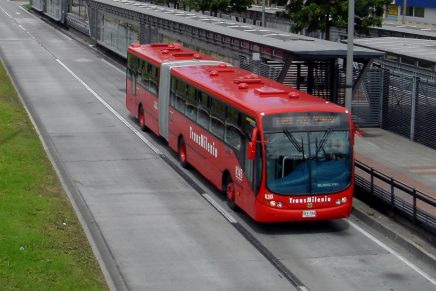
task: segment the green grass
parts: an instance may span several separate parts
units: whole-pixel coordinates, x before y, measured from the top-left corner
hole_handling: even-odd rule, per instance
[[[108,290],[107,285],[82,228],[50,162],[30,121],[0,61],[0,290]]]
[[[28,10],[32,8],[32,5],[28,3],[29,4],[26,4],[22,5],[23,8],[27,10]]]

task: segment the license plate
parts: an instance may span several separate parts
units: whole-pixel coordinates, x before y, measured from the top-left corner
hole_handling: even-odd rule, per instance
[[[302,212],[302,217],[305,218],[316,217],[316,210],[306,210]]]

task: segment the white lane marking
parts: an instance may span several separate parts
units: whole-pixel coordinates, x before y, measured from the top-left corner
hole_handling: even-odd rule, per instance
[[[223,208],[209,195],[206,193],[202,193],[204,194],[201,194],[209,203],[225,217],[229,222],[233,224],[237,223],[236,219],[235,219]]]
[[[26,31],[26,30],[23,26],[19,24],[18,26],[24,31]]]
[[[101,58],[102,61],[113,68],[116,69],[116,70],[124,75],[125,73],[126,72],[117,67],[116,66],[105,59],[103,58]]]
[[[408,266],[418,273],[434,285],[436,285],[436,281],[429,275],[417,267],[417,266],[410,262],[398,253],[366,231],[353,222],[349,220],[348,221],[351,226],[352,226],[371,240],[383,248],[403,262]]]
[[[17,15],[21,15],[21,13],[20,12],[16,12]]]
[[[67,35],[63,33],[62,34],[63,36],[69,40],[72,40],[72,38],[71,38]]]
[[[125,119],[115,110],[101,97],[91,88],[82,80],[69,68],[61,61],[58,59],[55,60],[66,70],[78,81],[95,97],[111,112],[123,123],[134,133],[156,154],[161,155],[161,154],[160,150],[149,141]]]
[[[114,109],[110,105],[82,80],[69,68],[61,61],[58,59],[55,60],[66,70],[78,81],[95,97],[111,112],[123,123],[143,141],[149,148],[153,150],[156,154],[161,155],[161,152],[150,142],[137,130]],[[231,223],[233,224],[237,223],[236,219],[234,218],[214,200],[211,196],[206,193],[203,193],[202,196],[216,209]]]
[[[12,19],[11,15],[5,10],[1,7],[0,8],[10,19]]]

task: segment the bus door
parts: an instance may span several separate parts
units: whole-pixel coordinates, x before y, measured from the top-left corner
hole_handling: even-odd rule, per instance
[[[251,159],[248,157],[247,150],[249,148],[248,144],[252,141],[252,136],[253,130],[256,126],[256,122],[255,119],[248,116],[243,116],[244,148],[244,169],[245,175],[255,196],[259,189],[261,173],[261,168],[259,168],[259,163],[261,163],[261,148],[259,139],[259,135],[257,136],[255,145],[256,149],[256,155],[254,159]]]

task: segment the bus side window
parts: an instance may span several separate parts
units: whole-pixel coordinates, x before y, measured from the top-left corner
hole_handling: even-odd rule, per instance
[[[153,65],[148,65],[150,66],[149,75],[150,80],[149,87],[149,91],[153,94],[157,96],[158,94],[158,73],[159,71],[157,67]]]
[[[209,102],[209,97],[206,93],[202,92],[198,92],[198,101],[197,122],[203,127],[208,130],[209,130],[210,117]]]
[[[149,90],[149,73],[148,68],[149,64],[146,62],[144,62],[144,66],[142,70],[142,86],[147,90]]]
[[[174,107],[175,107],[176,101],[176,89],[177,79],[173,76],[171,76],[170,85],[170,105]]]
[[[196,89],[192,86],[188,85],[187,88],[186,108],[186,116],[192,120],[196,122],[197,108]]]
[[[182,113],[185,114],[185,109],[186,103],[185,105],[186,97],[186,84],[182,81],[177,79],[176,90],[176,109]]]
[[[131,86],[131,94],[134,96],[136,96],[136,85],[138,68],[139,58],[132,54],[128,54],[128,68],[130,72]]]
[[[225,104],[213,98],[212,97],[211,108],[211,116],[210,131],[216,135],[221,138],[224,138],[224,124],[226,108]]]
[[[225,133],[225,141],[230,145],[236,149],[240,151],[242,143],[241,119],[241,113],[237,110],[231,107],[227,107],[227,113],[225,125],[226,128]]]

